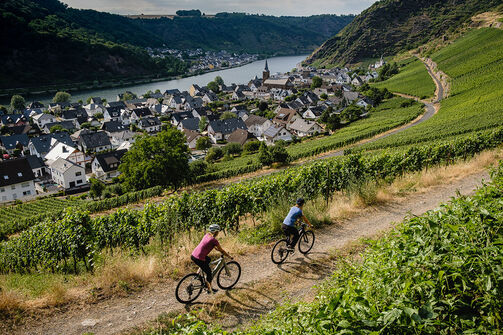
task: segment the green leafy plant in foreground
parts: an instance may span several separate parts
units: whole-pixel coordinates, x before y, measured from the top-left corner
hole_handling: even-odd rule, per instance
[[[493,182],[479,189],[473,197],[461,196],[435,210],[431,210],[421,216],[407,219],[393,231],[383,238],[376,241],[368,241],[369,245],[362,256],[363,262],[342,261],[339,269],[320,286],[316,299],[311,303],[286,304],[280,307],[254,325],[242,331],[223,332],[229,334],[501,334],[503,296],[503,166],[493,173]],[[145,332],[145,334],[222,334],[222,328],[212,328],[200,320],[192,313],[166,322],[167,327]]]

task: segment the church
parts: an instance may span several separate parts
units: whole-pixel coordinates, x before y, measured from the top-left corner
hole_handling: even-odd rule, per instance
[[[274,79],[270,78],[270,73],[267,60],[266,59],[265,66],[265,67],[263,71],[263,75],[262,79],[263,85],[269,89],[275,88],[282,89],[289,89],[293,87],[294,86],[290,79],[288,78],[284,78]]]

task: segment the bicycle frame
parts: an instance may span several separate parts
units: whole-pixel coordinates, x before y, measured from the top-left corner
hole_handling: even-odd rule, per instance
[[[224,256],[220,256],[219,258],[215,260],[210,262],[210,264],[216,264],[216,265],[212,271],[212,276],[215,277],[215,276],[222,267],[224,267],[227,275],[229,275],[229,271],[227,267],[227,263],[224,258]],[[197,272],[198,275],[202,275],[202,271],[200,267]],[[206,282],[206,279],[203,275],[203,277]]]
[[[299,230],[298,228],[299,236],[299,237],[306,231],[305,227],[308,225],[306,223],[299,219],[297,222],[301,222]],[[292,235],[288,235],[287,238],[288,244],[289,242],[290,244]]]

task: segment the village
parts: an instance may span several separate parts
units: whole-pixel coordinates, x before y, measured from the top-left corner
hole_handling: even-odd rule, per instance
[[[132,91],[117,95],[116,101],[107,101],[98,97],[91,97],[84,103],[62,102],[45,105],[36,101],[29,104],[21,111],[17,110],[10,114],[2,112],[0,146],[3,155],[0,164],[0,202],[4,203],[32,199],[49,194],[73,194],[88,191],[90,177],[107,184],[117,182],[122,156],[134,145],[136,137],[144,135],[154,136],[167,127],[175,127],[185,134],[187,147],[193,152],[189,160],[204,159],[209,147],[220,147],[236,142],[240,147],[254,140],[271,146],[279,141],[288,142],[330,133],[327,118],[334,115],[342,119],[349,107],[358,111],[351,121],[367,116],[368,112],[375,104],[373,100],[360,92],[359,87],[379,77],[377,70],[385,64],[382,59],[369,67],[365,74],[360,74],[347,68],[316,69],[299,65],[289,73],[272,75],[266,59],[262,78],[255,77],[246,84],[226,84],[217,79],[203,87],[193,84],[188,91],[171,90],[150,92],[138,97]],[[203,150],[197,142],[208,142]]]
[[[167,55],[174,56],[181,60],[190,62],[189,73],[200,73],[224,68],[237,67],[250,63],[257,60],[259,56],[256,54],[252,54],[242,53],[244,54],[231,53],[225,50],[217,51],[205,51],[201,49],[189,50],[182,50],[167,48],[155,48],[157,49],[147,48],[147,51],[151,57],[163,58]]]

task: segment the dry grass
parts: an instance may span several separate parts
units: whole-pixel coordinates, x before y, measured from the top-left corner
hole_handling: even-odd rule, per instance
[[[176,240],[171,242],[169,247],[161,247],[155,240],[149,247],[148,254],[132,257],[128,254],[117,252],[114,256],[104,255],[105,262],[96,267],[94,274],[87,274],[76,276],[68,283],[54,280],[47,282],[47,289],[41,297],[32,297],[7,288],[0,292],[0,318],[6,316],[11,318],[21,314],[25,309],[51,307],[90,299],[92,300],[101,299],[115,295],[124,295],[136,290],[147,284],[155,283],[164,277],[175,279],[182,274],[195,269],[190,259],[190,254],[204,234],[192,232],[178,235]],[[503,159],[503,149],[497,149],[479,154],[467,162],[460,162],[454,165],[437,167],[406,175],[390,184],[375,184],[358,185],[350,192],[338,192],[327,202],[322,198],[306,203],[306,214],[314,222],[335,224],[358,214],[370,207],[397,201],[411,193],[425,193],[433,187],[451,182],[481,171]],[[218,238],[225,250],[234,255],[248,254],[259,251],[263,245],[247,245],[233,233],[226,235],[222,234]],[[241,219],[242,227],[253,227],[259,222],[250,216]]]
[[[23,313],[25,309],[25,305],[22,301],[22,298],[18,296],[15,292],[8,292],[0,291],[0,320],[9,320],[16,319]]]

